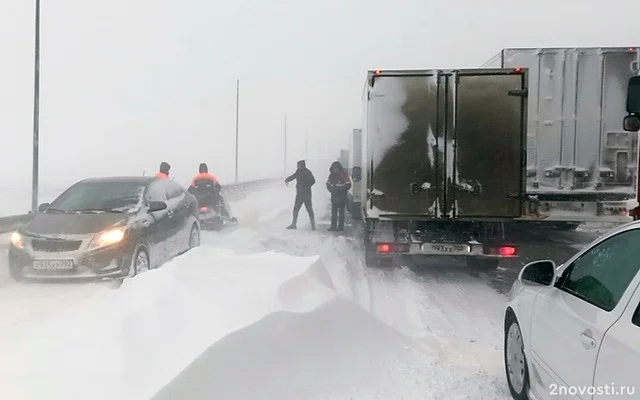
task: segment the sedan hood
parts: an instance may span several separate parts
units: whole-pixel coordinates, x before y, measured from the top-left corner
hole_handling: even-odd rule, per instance
[[[76,234],[91,234],[103,231],[115,224],[128,219],[127,215],[118,213],[84,214],[52,214],[42,213],[36,215],[31,221],[24,226],[22,230],[26,233],[37,235]]]

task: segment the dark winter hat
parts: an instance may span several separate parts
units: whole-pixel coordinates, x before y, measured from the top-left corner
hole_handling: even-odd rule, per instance
[[[301,160],[297,161],[297,166],[302,168],[305,167],[306,167],[306,163],[305,160]]]
[[[168,173],[171,167],[169,163],[163,161],[160,165],[160,172],[167,173]]]
[[[344,170],[344,169],[342,165],[339,161],[335,161],[331,164],[330,168],[330,172],[337,171],[335,172],[340,172]]]
[[[208,173],[208,167],[206,163],[200,163],[199,168],[199,172],[202,173]]]

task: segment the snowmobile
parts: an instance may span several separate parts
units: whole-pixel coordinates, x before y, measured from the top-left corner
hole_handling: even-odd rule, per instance
[[[229,206],[221,195],[219,186],[210,181],[201,182],[197,181],[187,190],[198,199],[199,207],[198,218],[200,222],[201,229],[206,230],[220,230],[228,225],[238,223],[237,219],[231,215]]]

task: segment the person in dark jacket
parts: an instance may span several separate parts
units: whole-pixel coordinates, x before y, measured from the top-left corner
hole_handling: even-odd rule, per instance
[[[295,173],[285,179],[286,184],[296,179],[296,194],[293,211],[293,221],[286,229],[296,229],[298,216],[301,207],[304,204],[310,220],[312,230],[316,230],[315,220],[312,202],[312,195],[311,188],[316,182],[316,181],[312,173],[306,166],[305,160],[301,160],[297,162],[297,169]]]
[[[169,172],[171,167],[169,163],[163,161],[160,165],[159,172],[156,173],[155,177],[157,178],[164,179],[168,179],[169,176]]]
[[[352,185],[349,176],[340,162],[336,161],[330,165],[330,173],[326,183],[326,187],[331,194],[331,226],[328,231],[344,231],[345,211],[348,196],[348,192]]]

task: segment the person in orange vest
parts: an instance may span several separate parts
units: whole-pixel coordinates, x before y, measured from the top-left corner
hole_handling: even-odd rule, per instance
[[[160,165],[159,172],[156,173],[155,177],[157,178],[164,179],[168,179],[171,166],[168,163],[163,161]]]
[[[199,173],[193,177],[188,192],[193,193],[196,187],[203,184],[206,185],[212,183],[215,194],[219,200],[219,210],[222,215],[228,218],[231,218],[231,213],[229,207],[224,198],[220,195],[221,187],[216,177],[212,174],[208,172],[208,167],[206,163],[201,163],[199,166]]]
[[[206,163],[201,163],[199,166],[199,173],[193,177],[191,182],[191,186],[195,186],[196,181],[203,180],[211,181],[216,188],[219,189],[220,185],[218,182],[216,177],[208,172],[208,167]]]

